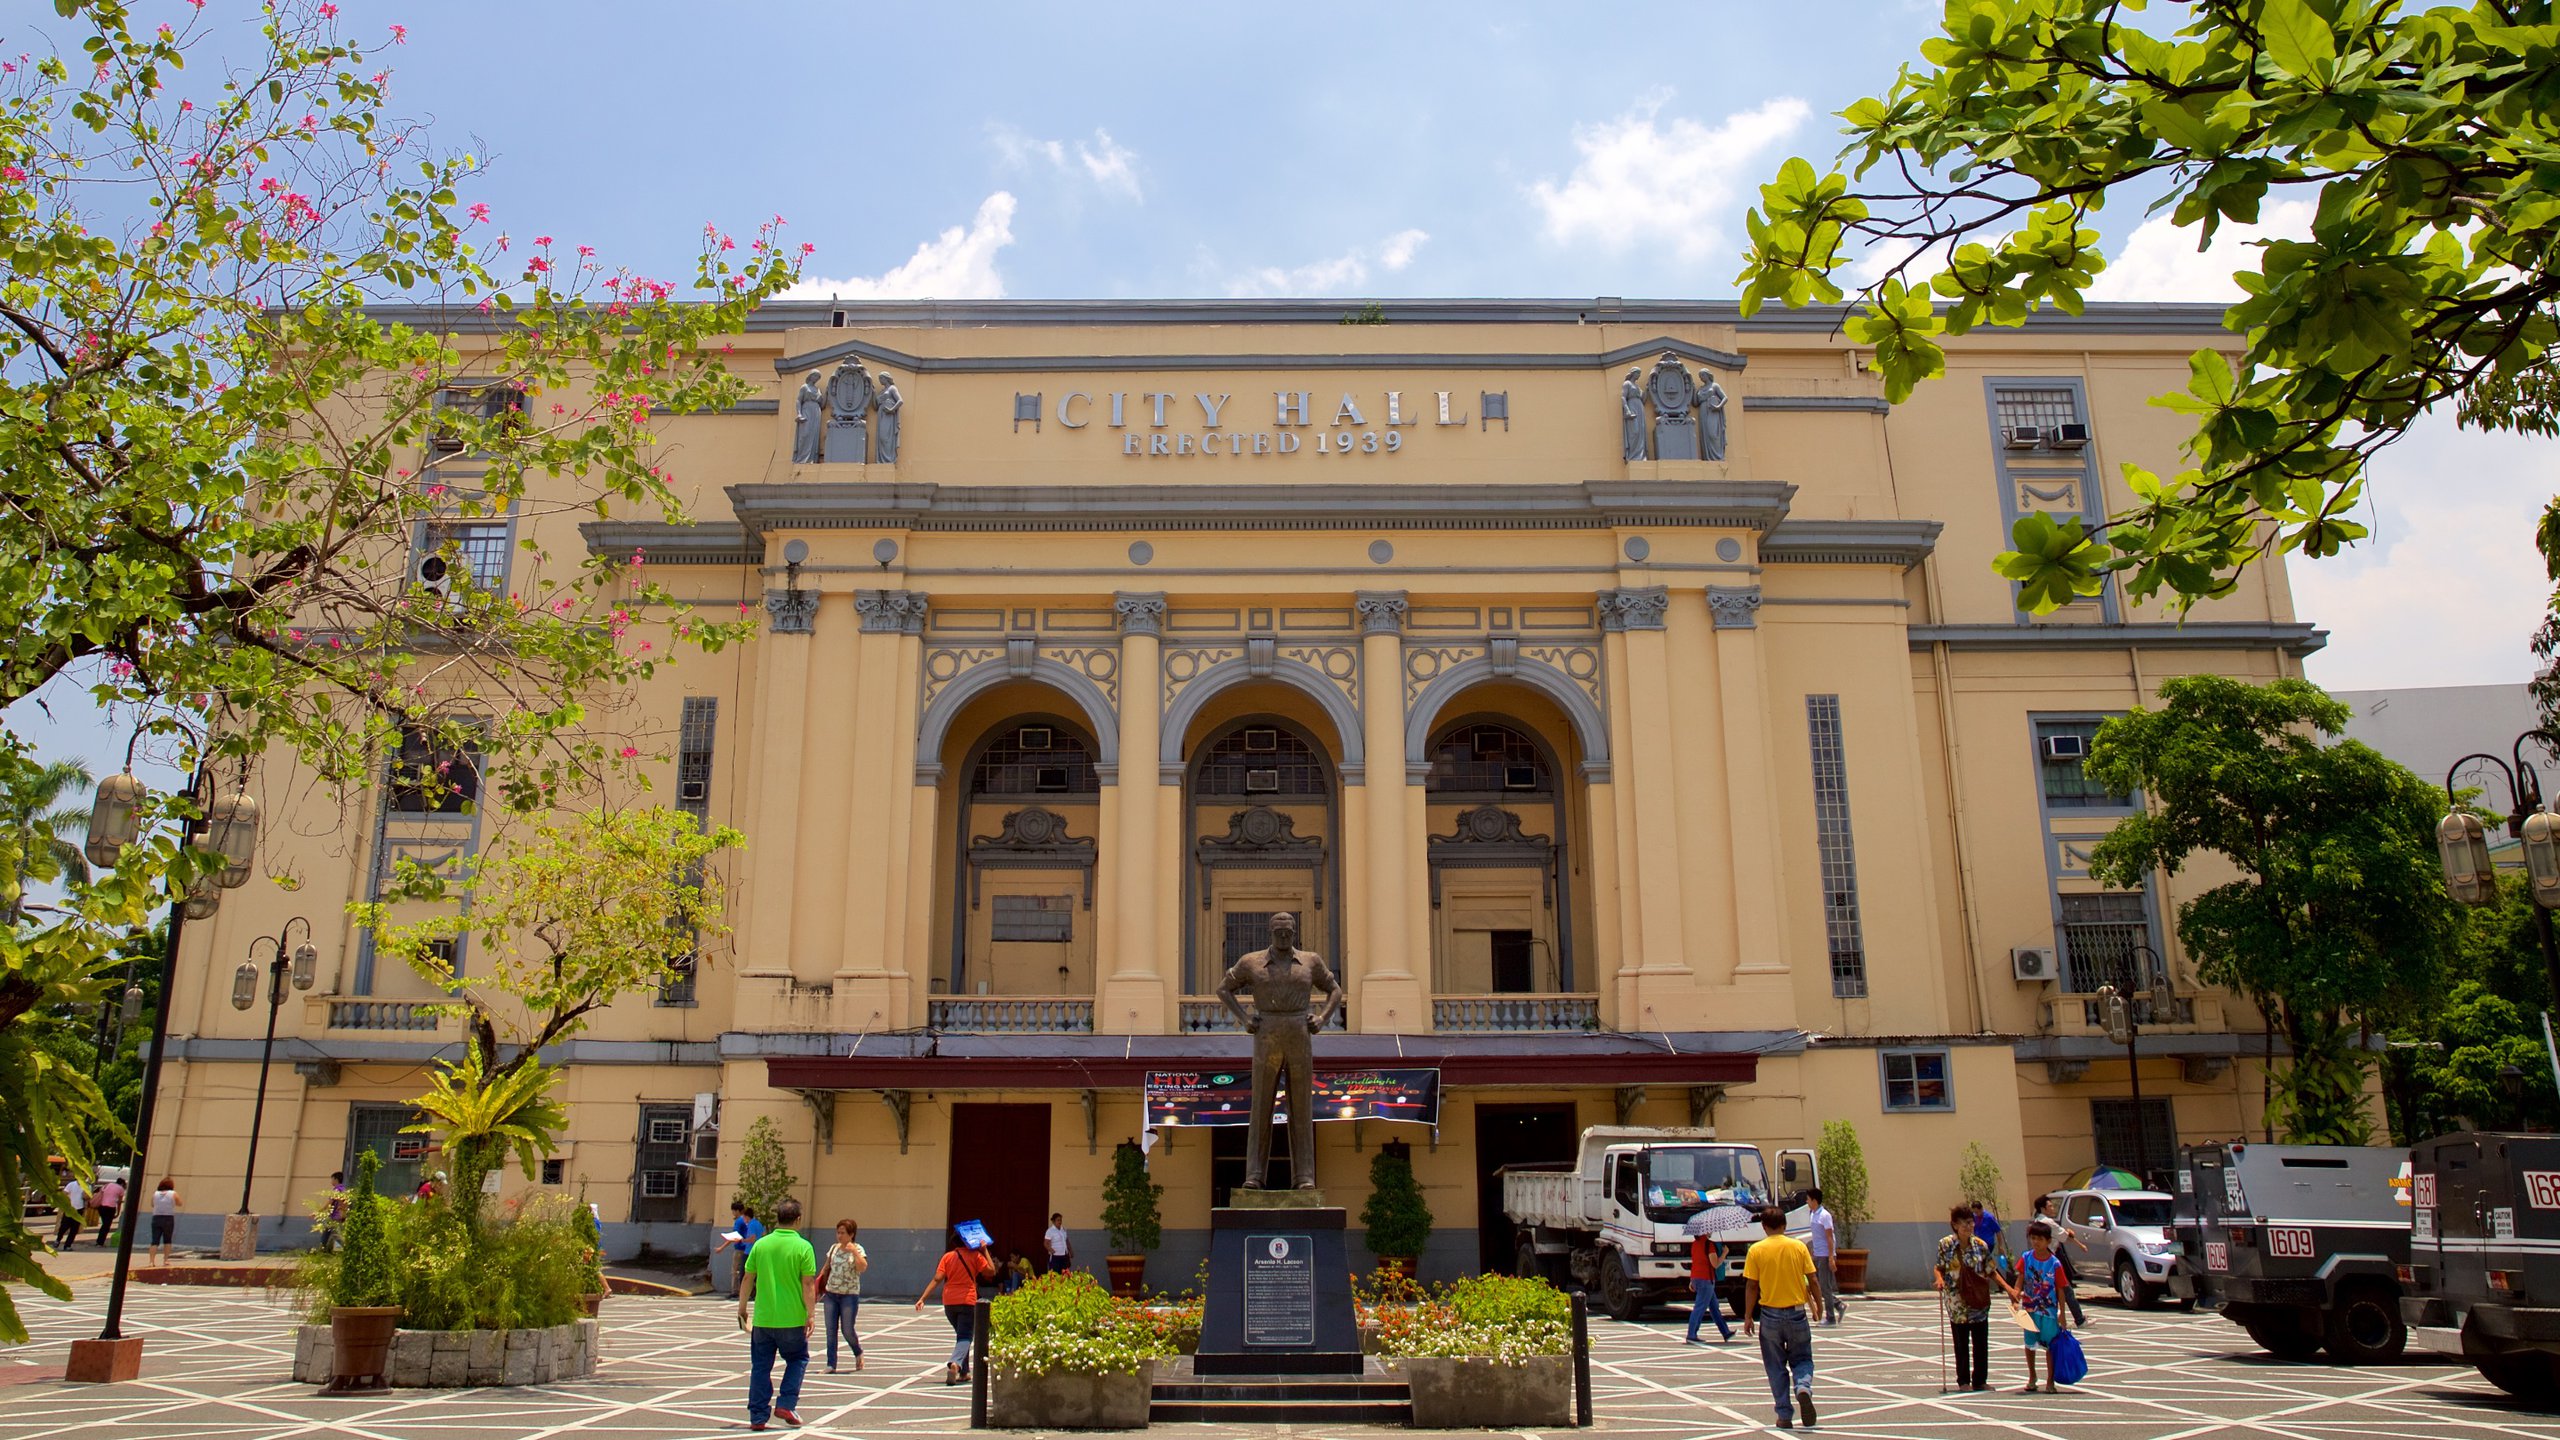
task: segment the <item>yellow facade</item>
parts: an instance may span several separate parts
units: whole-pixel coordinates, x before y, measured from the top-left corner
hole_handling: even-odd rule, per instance
[[[1142,1129],[1137,1075],[1244,1053],[1208,996],[1263,914],[1288,908],[1346,981],[1348,1031],[1319,1039],[1319,1063],[1441,1065],[1441,1126],[1321,1125],[1317,1166],[1331,1198],[1358,1209],[1375,1146],[1408,1131],[1438,1225],[1427,1269],[1473,1267],[1492,1127],[1695,1122],[1771,1147],[1809,1145],[1829,1118],[1856,1122],[1875,1183],[1877,1272],[1916,1275],[1970,1140],[2001,1164],[2010,1207],[2096,1160],[2131,1161],[2130,1074],[2086,1004],[2102,980],[2151,990],[2139,1087],[2165,1140],[2239,1134],[2259,1115],[2260,1020],[2241,1000],[2198,986],[2169,922],[2209,874],[2101,895],[2077,857],[2128,804],[2082,782],[2070,738],[2196,670],[2271,680],[2317,645],[2270,565],[2182,623],[2111,595],[2028,624],[1987,564],[2023,508],[2100,515],[2122,503],[2117,464],[2175,465],[2180,421],[2145,401],[2179,385],[2190,349],[2229,342],[2208,309],[2118,306],[1959,343],[1945,378],[1895,406],[1827,320],[1609,301],[1398,303],[1380,326],[1300,303],[773,305],[730,352],[767,398],[661,427],[696,526],[595,523],[529,509],[508,539],[628,560],[696,606],[767,616],[754,645],[672,666],[597,720],[654,756],[652,791],[748,834],[725,868],[736,932],[682,1005],[627,999],[566,1050],[572,1137],[557,1179],[600,1203],[615,1247],[699,1252],[750,1122],[774,1117],[815,1216],[858,1218],[899,1284],[999,1168],[1020,1212],[1063,1211],[1089,1260],[1113,1143]],[[199,1211],[238,1176],[261,1021],[225,1004],[233,960],[292,913],[316,920],[336,965],[285,1028],[252,1207],[273,1216],[383,1136],[452,1034],[415,1013],[423,983],[370,963],[340,911],[401,848],[481,844],[474,816],[389,816],[371,794],[270,838],[299,891],[247,890],[188,935],[158,1154]],[[799,389],[851,361],[899,389],[895,461],[794,463]],[[1199,1129],[1174,1131],[1150,1159],[1168,1189],[1158,1283],[1187,1281],[1225,1151]],[[1654,381],[1721,396],[1722,459],[1651,458],[1712,443],[1713,421],[1665,432]],[[697,1097],[717,1097],[716,1145],[695,1124]]]

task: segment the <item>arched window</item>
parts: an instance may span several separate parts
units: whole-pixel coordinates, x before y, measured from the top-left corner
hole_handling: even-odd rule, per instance
[[[1320,797],[1330,794],[1329,766],[1312,745],[1293,730],[1272,725],[1250,723],[1231,729],[1214,740],[1200,761],[1194,785],[1196,794],[1228,798],[1261,795]]]
[[[1023,797],[1047,795],[1098,795],[1100,786],[1089,747],[1080,736],[1059,725],[1043,720],[1018,725],[1003,733],[987,746],[971,772],[968,792],[974,797]]]
[[[1543,994],[1571,991],[1576,984],[1568,845],[1572,822],[1552,751],[1531,732],[1496,715],[1457,718],[1436,736],[1426,779],[1428,883],[1432,920],[1436,1025],[1442,1028],[1570,1028],[1559,1012],[1487,1010],[1466,997]]]
[[[1093,993],[1093,916],[1100,790],[1093,742],[1083,730],[1055,716],[1034,713],[1007,720],[987,735],[968,758],[952,836],[954,873],[948,972],[934,978],[935,990],[949,996],[1085,999]]]
[[[1451,728],[1434,748],[1425,791],[1435,795],[1515,795],[1552,796],[1555,790],[1554,774],[1544,748],[1520,730],[1495,722],[1471,722]]]

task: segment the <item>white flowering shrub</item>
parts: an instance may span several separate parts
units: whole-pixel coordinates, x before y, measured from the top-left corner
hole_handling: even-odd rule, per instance
[[[994,1299],[990,1308],[989,1364],[991,1377],[1001,1378],[1062,1371],[1092,1374],[1130,1373],[1144,1361],[1176,1354],[1176,1318],[1110,1295],[1092,1276],[1081,1272],[1063,1272],[1038,1278],[1014,1293]]]

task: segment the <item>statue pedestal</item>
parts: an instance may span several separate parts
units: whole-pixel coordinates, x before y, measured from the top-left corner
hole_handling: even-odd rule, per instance
[[[1236,1204],[1211,1211],[1212,1242],[1202,1332],[1193,1368],[1199,1375],[1360,1374],[1363,1367],[1345,1244],[1346,1211],[1322,1204],[1321,1192],[1300,1190],[1238,1191],[1231,1192]]]

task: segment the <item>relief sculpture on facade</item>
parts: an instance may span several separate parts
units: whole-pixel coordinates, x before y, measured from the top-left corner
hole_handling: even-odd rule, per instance
[[[1623,459],[1632,462],[1648,459],[1646,403],[1652,407],[1650,458],[1665,461],[1725,460],[1728,440],[1728,394],[1709,371],[1692,374],[1676,353],[1665,350],[1649,373],[1630,369],[1621,387]]]

